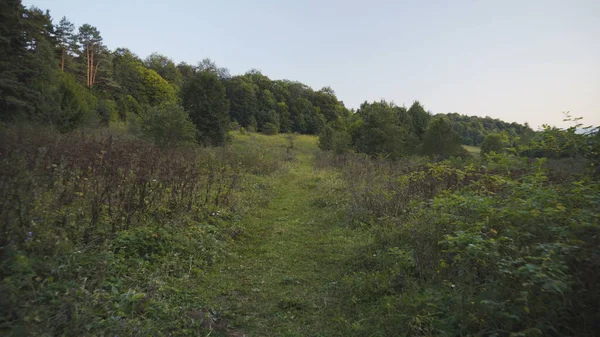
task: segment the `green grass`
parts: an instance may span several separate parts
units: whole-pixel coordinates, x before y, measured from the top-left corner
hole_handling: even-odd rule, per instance
[[[481,152],[481,148],[477,146],[466,145],[462,145],[464,149],[465,149],[471,154],[475,156],[479,156]]]
[[[236,243],[232,256],[207,275],[203,292],[216,320],[218,328],[216,333],[228,336],[326,336],[335,334],[329,330],[331,321],[336,319],[332,313],[337,301],[332,295],[340,276],[340,266],[347,258],[348,252],[365,243],[363,232],[344,227],[340,221],[344,216],[342,207],[322,202],[322,195],[331,191],[340,190],[342,182],[335,171],[313,170],[314,151],[316,147],[316,136],[294,136],[294,160],[285,171],[267,178],[274,195],[266,209],[258,210],[244,221],[245,234]],[[264,136],[252,134],[235,136],[234,146],[250,141],[259,141],[272,146],[286,146],[290,144],[286,136]]]

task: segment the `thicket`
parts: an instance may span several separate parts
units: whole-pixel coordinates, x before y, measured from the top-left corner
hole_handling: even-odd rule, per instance
[[[334,150],[338,155],[350,151],[367,154],[372,157],[378,157],[394,160],[416,155],[427,155],[431,157],[442,158],[468,156],[467,151],[462,148],[461,138],[452,128],[451,122],[443,116],[435,116],[424,109],[420,102],[416,101],[409,108],[397,106],[393,103],[382,100],[378,102],[364,102],[355,114],[328,124],[321,132],[319,136],[319,148],[323,150]]]
[[[468,116],[455,113],[448,113],[446,114],[439,114],[450,120],[453,130],[460,135],[463,144],[467,145],[480,146],[488,135],[493,134],[501,134],[507,137],[511,146],[527,144],[531,139],[535,133],[527,123],[521,124],[514,122],[510,123],[489,117]]]
[[[0,131],[0,217],[2,221],[0,240],[0,332],[6,336],[103,335],[197,335],[206,322],[201,316],[189,314],[203,309],[203,304],[196,302],[203,271],[210,265],[227,255],[227,245],[243,231],[238,222],[245,213],[262,206],[269,194],[265,183],[257,184],[255,179],[279,171],[292,154],[283,148],[265,149],[248,142],[241,148],[160,147],[113,129],[87,130],[61,134],[43,129],[8,128]],[[249,154],[261,159],[248,158]]]
[[[572,157],[555,160],[517,155],[518,150],[511,150],[512,154],[491,153],[478,158],[456,159],[434,162],[419,156],[394,162],[353,154],[336,156],[331,153],[320,153],[317,162],[320,167],[332,166],[340,169],[346,181],[346,189],[335,196],[342,199],[349,215],[348,224],[371,233],[374,239],[352,255],[342,269],[347,270],[340,284],[338,296],[344,300],[337,315],[341,335],[399,336],[450,336],[467,335],[514,336],[595,336],[598,327],[600,292],[596,285],[600,278],[600,260],[597,255],[600,244],[600,185],[598,179],[598,129],[590,129],[585,135],[572,130],[549,129],[522,152],[553,153],[556,143],[544,140],[560,138],[570,145]],[[569,165],[557,165],[567,160]]]
[[[256,70],[251,70],[241,75],[232,76],[226,68],[219,67],[207,58],[194,65],[183,63],[175,64],[169,57],[156,53],[142,59],[126,48],[109,49],[105,46],[99,29],[87,23],[77,27],[65,17],[54,21],[49,11],[43,11],[35,7],[25,8],[19,0],[10,0],[0,3],[0,121],[5,123],[26,122],[52,126],[62,132],[67,132],[79,127],[127,123],[149,119],[156,115],[156,107],[175,104],[180,105],[198,130],[195,136],[197,141],[204,145],[222,145],[226,140],[226,133],[232,123],[250,130],[270,134],[294,132],[312,134],[318,134],[327,123],[334,122],[351,114],[328,86],[316,91],[302,83],[286,80],[273,80]],[[187,134],[187,126],[181,131]]]
[[[227,69],[218,66],[211,60],[205,59],[193,65],[182,62],[177,64],[167,56],[155,53],[143,59],[126,48],[109,49],[104,45],[102,35],[98,28],[86,23],[78,27],[66,18],[54,20],[48,11],[43,11],[35,7],[25,8],[19,0],[2,1],[0,15],[0,87],[0,121],[7,123],[27,121],[52,126],[62,132],[68,132],[78,127],[129,123],[151,118],[157,107],[176,104],[181,106],[198,130],[195,136],[198,142],[205,145],[223,145],[231,125],[267,134],[288,133],[319,134],[334,129],[337,152],[343,152],[350,148],[360,152],[391,157],[399,157],[419,153],[431,114],[417,101],[407,109],[384,101],[362,104],[357,111],[348,110],[329,86],[314,90],[303,83],[287,80],[273,80],[254,69],[240,75],[231,75]],[[534,132],[527,126],[492,119],[446,114],[453,132],[459,134],[464,144],[479,145],[488,133],[505,132],[513,143],[525,143]],[[325,149],[333,146],[331,142],[324,142]],[[185,135],[189,131],[182,125]]]

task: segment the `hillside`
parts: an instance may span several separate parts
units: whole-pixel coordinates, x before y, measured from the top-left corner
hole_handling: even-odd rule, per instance
[[[207,59],[192,65],[155,53],[143,58],[126,48],[108,49],[98,28],[88,23],[75,26],[68,18],[52,19],[49,11],[24,6],[20,0],[0,0],[0,336],[231,336],[374,336],[596,336],[600,328],[600,127],[585,127],[581,118],[566,116],[573,126],[565,129],[545,125],[534,133],[529,126],[455,113],[433,115],[419,100],[402,107],[391,100],[364,101],[357,109],[348,109],[330,86],[317,89],[293,80],[271,78],[255,69],[237,75]],[[413,73],[400,76],[347,72],[366,97],[375,97],[363,80],[388,80],[412,86],[407,92],[443,92],[455,102],[460,99],[430,84],[429,75],[407,64]],[[487,96],[475,97],[452,77],[452,87],[487,105]],[[315,57],[326,56],[323,50],[314,51],[295,41]],[[168,34],[198,34],[188,30]],[[169,29],[161,20],[154,27]],[[143,17],[128,15],[126,22]],[[137,10],[154,8],[135,4]],[[397,64],[406,60],[390,57]]]
[[[3,218],[7,219],[2,245],[2,333],[8,336],[49,335],[128,335],[315,336],[412,335],[435,330],[454,335],[487,331],[564,331],[574,329],[579,336],[593,336],[590,319],[597,315],[595,277],[599,275],[597,261],[589,258],[597,246],[600,185],[579,166],[579,173],[561,165],[530,164],[525,158],[493,154],[472,159],[432,162],[423,156],[396,162],[348,153],[339,156],[317,150],[315,136],[286,135],[270,136],[235,132],[230,146],[211,149],[185,148],[167,150],[127,137],[119,130],[89,130],[67,135],[29,130],[2,130]]]

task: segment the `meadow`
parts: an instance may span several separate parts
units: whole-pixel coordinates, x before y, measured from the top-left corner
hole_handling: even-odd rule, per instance
[[[565,335],[592,336],[597,327],[599,292],[595,286],[600,265],[597,257],[600,184],[586,171],[561,173],[565,166],[548,165],[547,160],[499,154],[435,161],[420,156],[391,161],[350,153],[340,155],[319,150],[314,135],[266,135],[232,131],[233,141],[223,148],[182,147],[168,150],[137,139],[115,129],[87,130],[66,134],[33,129],[10,128],[2,130],[2,201],[3,235],[0,332],[8,336],[92,335],[97,336],[386,336],[481,335],[512,336]]]

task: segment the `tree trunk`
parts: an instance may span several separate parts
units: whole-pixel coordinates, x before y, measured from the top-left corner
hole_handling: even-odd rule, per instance
[[[89,44],[90,43],[86,44],[86,59],[87,65],[86,69],[87,73],[87,84],[86,84],[89,88],[90,84],[90,53]]]
[[[64,72],[65,60],[65,50],[63,47],[61,57],[61,71]]]
[[[93,85],[93,83],[94,77],[93,79],[94,73],[94,55],[93,46],[90,51],[91,56],[90,69],[90,83],[89,85],[90,89]]]
[[[97,76],[98,68],[98,66],[102,60],[98,61],[94,66],[94,71],[92,79],[92,85],[95,85]]]

